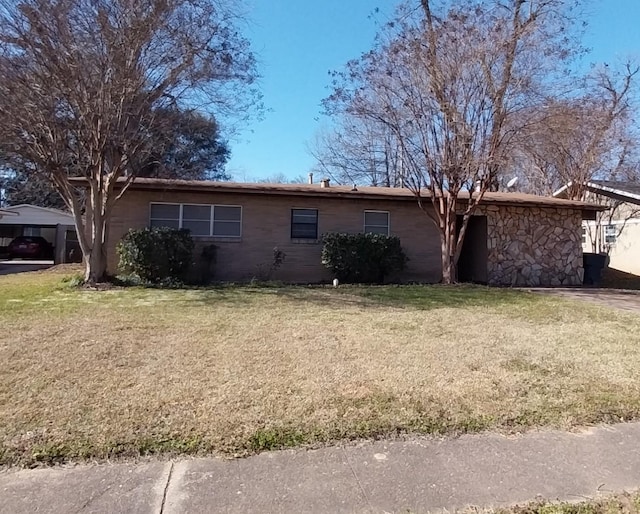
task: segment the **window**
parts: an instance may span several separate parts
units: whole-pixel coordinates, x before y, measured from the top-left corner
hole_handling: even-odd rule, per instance
[[[26,236],[41,236],[41,228],[39,227],[24,227],[23,231],[23,235]]]
[[[180,216],[181,206],[174,204],[151,204],[150,223],[150,227],[167,227],[176,229],[180,228]]]
[[[151,203],[150,208],[150,227],[159,227],[182,228],[190,230],[193,236],[241,237],[241,206],[190,204],[167,204]]]
[[[208,205],[182,205],[182,219],[181,228],[188,229],[193,236],[208,236],[211,232],[211,211],[212,207]]]
[[[389,212],[383,211],[364,211],[364,232],[378,234],[389,235]]]
[[[615,226],[616,225],[605,225],[604,228],[604,234],[605,244],[607,244],[612,245],[616,243],[617,235],[617,230]]]
[[[317,239],[318,231],[318,209],[292,209],[291,214],[291,239]]]
[[[587,241],[587,229],[584,227],[582,227],[581,232],[582,244],[585,245]]]

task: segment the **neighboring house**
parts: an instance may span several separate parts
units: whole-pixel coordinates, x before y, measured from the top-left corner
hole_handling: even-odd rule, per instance
[[[592,180],[586,184],[584,197],[585,201],[605,206],[606,210],[597,214],[596,219],[583,221],[582,234],[583,252],[604,253],[610,257],[609,267],[633,274],[640,275],[640,182],[602,181]],[[570,184],[556,192],[554,196],[561,198],[565,196]]]
[[[68,213],[55,209],[36,206],[24,204],[3,208],[0,212],[0,247],[6,247],[16,236],[42,236],[53,245],[55,249],[57,262],[65,262],[65,255],[60,251],[64,249],[66,240],[76,240],[73,216]]]
[[[162,180],[158,179],[136,179],[114,210],[109,228],[108,269],[115,273],[117,265],[116,244],[128,230],[153,226],[188,227],[197,243],[196,257],[204,245],[215,244],[217,248],[215,279],[225,281],[245,281],[256,275],[258,269],[271,263],[274,246],[286,253],[286,260],[273,278],[289,282],[310,283],[332,280],[330,274],[321,264],[321,236],[328,232],[373,232],[398,236],[409,258],[408,267],[403,273],[390,279],[399,281],[438,282],[441,278],[441,258],[439,232],[432,221],[419,208],[415,197],[409,190],[400,188],[331,186],[327,180],[315,185],[256,184]],[[460,280],[500,285],[581,285],[583,271],[580,231],[582,219],[594,219],[600,207],[579,202],[513,193],[488,193],[476,215],[471,220],[459,264]],[[425,198],[424,203],[431,209],[430,198]]]
[[[8,216],[15,215],[17,214],[10,211],[4,209],[0,209],[0,218],[4,217],[2,216]]]

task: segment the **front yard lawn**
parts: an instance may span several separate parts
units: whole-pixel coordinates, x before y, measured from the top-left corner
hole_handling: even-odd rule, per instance
[[[72,288],[54,271],[0,277],[0,464],[25,465],[91,458],[97,459],[158,453],[217,453],[241,455],[273,448],[406,433],[452,434],[492,429],[517,430],[540,426],[563,427],[640,418],[640,316],[550,297],[515,291],[474,287],[406,286],[401,287],[279,288],[229,287],[205,290],[160,290],[136,288],[93,291]]]

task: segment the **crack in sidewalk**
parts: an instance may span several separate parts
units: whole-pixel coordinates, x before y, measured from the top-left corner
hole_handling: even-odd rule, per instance
[[[163,491],[163,495],[161,504],[159,512],[159,514],[164,514],[164,511],[169,487],[174,467],[174,463],[172,460],[171,462],[165,486]]]
[[[370,511],[373,512],[374,510],[373,506],[357,474],[350,461],[344,446],[340,446],[346,461],[353,475],[364,498],[368,506]]]

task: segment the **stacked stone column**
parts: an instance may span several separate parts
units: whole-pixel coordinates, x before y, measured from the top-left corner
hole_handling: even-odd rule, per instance
[[[490,285],[511,286],[573,286],[582,284],[583,271],[581,235],[582,216],[580,210],[559,208],[537,208],[489,205],[483,208],[488,220],[488,281]]]

